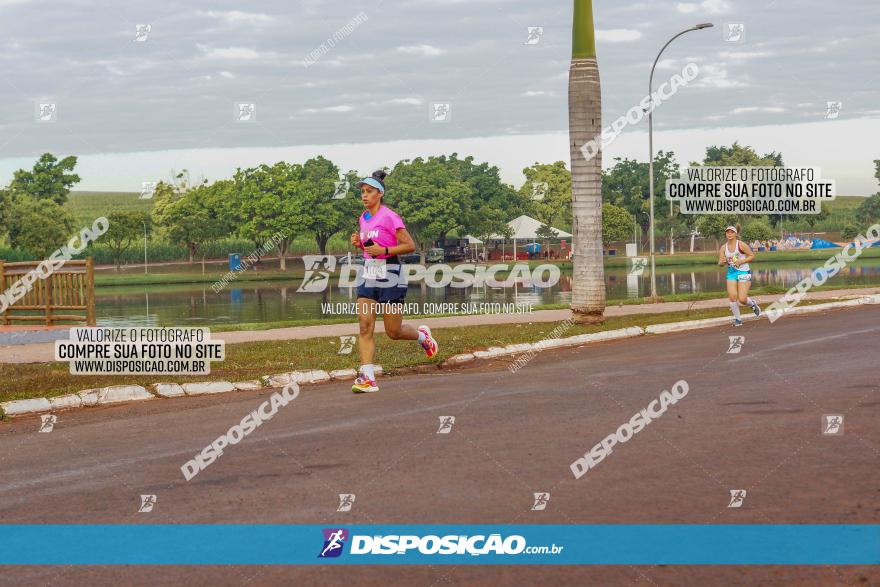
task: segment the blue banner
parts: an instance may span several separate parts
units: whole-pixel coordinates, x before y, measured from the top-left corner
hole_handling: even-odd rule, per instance
[[[305,565],[324,564],[453,564],[648,565],[665,564],[710,565],[871,565],[880,564],[880,525],[339,525],[175,525],[153,524],[125,525],[46,525],[0,525],[0,564],[126,565],[173,564]]]

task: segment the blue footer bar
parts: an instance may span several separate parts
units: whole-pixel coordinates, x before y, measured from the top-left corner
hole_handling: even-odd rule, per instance
[[[649,565],[659,564],[796,565],[880,565],[880,525],[356,525],[336,526],[314,525],[0,525],[0,564],[128,565],[145,564],[267,564],[290,565],[321,564],[458,564]]]

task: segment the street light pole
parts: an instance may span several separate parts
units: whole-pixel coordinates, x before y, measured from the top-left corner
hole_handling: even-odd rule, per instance
[[[148,274],[147,247],[147,229],[146,222],[142,221],[144,229],[144,269],[145,275]]]
[[[651,104],[648,115],[649,129],[649,195],[650,205],[649,232],[651,271],[650,281],[651,301],[657,301],[655,262],[655,246],[654,205],[654,182],[653,159],[653,90],[653,77],[656,66],[662,54],[670,43],[677,38],[689,32],[706,28],[713,27],[713,23],[702,23],[681,32],[672,37],[662,48],[655,59],[651,69],[649,80],[648,94],[650,98]]]

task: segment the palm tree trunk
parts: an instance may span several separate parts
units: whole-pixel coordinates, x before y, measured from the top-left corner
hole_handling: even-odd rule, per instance
[[[573,246],[572,320],[577,323],[594,323],[602,321],[605,307],[605,288],[602,240],[601,149],[601,97],[599,73],[596,57],[591,0],[574,0],[574,9],[572,57],[569,76],[569,123],[572,182]],[[588,159],[582,151],[584,144],[594,139],[598,142],[595,154]]]

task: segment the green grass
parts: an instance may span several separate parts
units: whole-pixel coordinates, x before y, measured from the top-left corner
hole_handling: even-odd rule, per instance
[[[111,385],[134,384],[146,386],[156,382],[185,382],[219,380],[238,381],[258,378],[265,375],[296,370],[357,368],[358,360],[357,351],[347,356],[336,355],[339,342],[337,336],[303,340],[265,341],[227,345],[225,362],[214,364],[210,376],[114,376],[70,375],[67,363],[0,364],[0,401],[41,397],[52,397],[86,389]],[[440,362],[453,355],[497,346],[541,340],[563,322],[529,323],[432,329],[442,345],[436,361]],[[717,308],[608,318],[602,325],[572,325],[559,336],[564,337],[630,327],[723,316],[729,315],[729,309]],[[409,368],[431,364],[413,342],[392,341],[383,334],[377,334],[376,363],[381,364],[388,375]],[[821,302],[813,300],[800,304],[805,305]]]
[[[152,210],[153,199],[139,199],[140,193],[134,192],[72,191],[65,206],[76,220],[76,227],[91,226],[95,219],[113,212],[142,211],[148,213]]]

